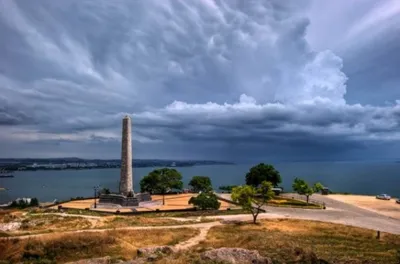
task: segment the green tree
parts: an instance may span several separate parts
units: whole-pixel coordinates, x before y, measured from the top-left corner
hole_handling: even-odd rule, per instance
[[[30,206],[35,207],[39,206],[39,202],[37,198],[32,198],[30,202]]]
[[[111,193],[109,188],[104,188],[98,193],[101,194],[110,194]]]
[[[267,181],[272,183],[273,186],[277,186],[281,181],[281,177],[279,171],[276,170],[273,166],[268,164],[261,163],[252,167],[250,170],[246,175],[246,184],[249,185],[256,187],[262,183],[263,181]]]
[[[218,200],[216,195],[214,193],[208,192],[204,192],[195,197],[191,197],[189,201],[189,204],[193,204],[194,206],[199,208],[202,210],[210,210],[214,209],[215,210],[219,209],[221,204]]]
[[[314,184],[313,186],[309,186],[307,182],[306,183],[303,179],[297,178],[295,178],[293,183],[292,186],[293,191],[301,195],[305,195],[306,196],[307,204],[309,203],[309,198],[312,194],[320,191],[323,189],[323,185],[320,183],[319,182]]]
[[[189,186],[191,186],[194,192],[198,193],[199,192],[208,192],[212,190],[212,184],[210,178],[206,176],[194,176],[189,183]]]
[[[233,188],[231,197],[233,201],[238,203],[243,209],[251,213],[253,217],[253,223],[255,224],[258,216],[261,211],[263,211],[262,208],[268,201],[274,197],[274,193],[272,190],[273,186],[271,182],[264,181],[257,187],[249,185],[238,186]]]
[[[141,191],[144,192],[148,192],[152,194],[158,193],[163,195],[163,206],[165,203],[165,194],[172,189],[182,189],[183,185],[182,179],[182,175],[175,169],[167,168],[157,169],[151,172],[140,181]]]

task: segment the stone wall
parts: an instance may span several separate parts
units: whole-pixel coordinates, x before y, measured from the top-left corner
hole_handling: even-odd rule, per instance
[[[131,207],[135,206],[139,206],[139,201],[138,197],[127,197],[122,195],[108,194],[104,194],[102,195],[101,195],[99,200],[99,204],[117,204],[123,206],[127,206]]]
[[[140,202],[149,201],[153,200],[152,199],[150,193],[138,193],[140,194],[136,194],[136,196]]]
[[[147,201],[151,201],[151,195],[148,193],[138,193],[140,194],[135,194],[134,197],[127,197],[123,195],[117,194],[104,194],[100,195],[99,204],[116,204],[122,206],[130,207],[139,206],[139,203],[142,202]]]

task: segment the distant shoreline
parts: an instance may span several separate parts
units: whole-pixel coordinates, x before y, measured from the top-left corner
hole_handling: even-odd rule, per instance
[[[9,172],[22,171],[58,171],[69,170],[67,171],[102,169],[120,169],[120,165],[108,165],[86,166],[68,166],[60,167],[57,163],[58,167],[52,167],[56,165],[51,164],[46,167],[41,166],[33,167],[30,165],[14,164],[12,165],[6,165],[0,166],[3,169]],[[165,163],[145,164],[133,164],[132,168],[154,168],[163,167],[178,168],[200,166],[226,165],[236,165],[233,163],[218,163],[220,162],[204,163],[199,162],[197,163],[180,163],[176,162],[174,165]]]

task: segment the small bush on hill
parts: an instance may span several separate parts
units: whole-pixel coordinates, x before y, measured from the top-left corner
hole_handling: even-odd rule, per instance
[[[198,197],[193,197],[189,200],[189,204],[193,204],[196,207],[202,210],[218,210],[221,204],[218,200],[216,195],[213,193],[202,193],[197,196]]]

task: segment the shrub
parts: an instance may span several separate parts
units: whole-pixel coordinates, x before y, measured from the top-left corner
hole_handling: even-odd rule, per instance
[[[37,198],[32,198],[30,202],[30,206],[35,207],[39,206],[39,202]]]
[[[221,204],[218,200],[216,195],[212,193],[202,193],[197,196],[198,197],[193,197],[189,200],[189,204],[192,204],[202,210],[209,210],[211,209],[218,210]]]

